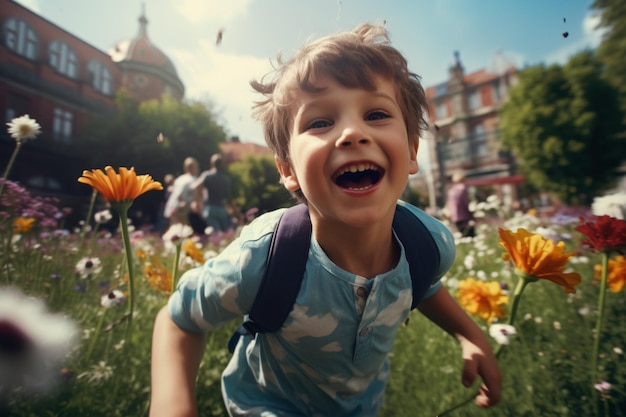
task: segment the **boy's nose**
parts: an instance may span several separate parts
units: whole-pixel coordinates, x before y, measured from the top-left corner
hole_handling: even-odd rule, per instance
[[[336,144],[337,147],[347,147],[359,144],[359,145],[363,145],[368,144],[371,140],[369,136],[361,129],[353,127],[347,127],[343,129],[341,136],[337,139]]]

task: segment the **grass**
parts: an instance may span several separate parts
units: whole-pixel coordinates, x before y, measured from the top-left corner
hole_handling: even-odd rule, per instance
[[[143,274],[145,262],[160,263],[170,271],[174,252],[155,234],[134,235],[133,244],[138,295],[132,322],[124,319],[127,309],[125,305],[105,309],[100,303],[101,297],[114,289],[127,290],[124,255],[119,234],[108,235],[106,231],[93,230],[83,235],[79,230],[64,234],[37,227],[22,233],[17,240],[11,228],[12,214],[1,222],[0,253],[0,287],[18,287],[23,293],[42,299],[51,312],[63,314],[75,321],[80,329],[79,339],[61,366],[58,388],[44,395],[14,390],[0,401],[0,415],[18,417],[147,416],[150,387],[150,349],[153,320],[157,312],[167,302],[167,293],[154,288]],[[515,323],[518,334],[505,349],[500,361],[504,377],[502,403],[491,409],[480,409],[470,403],[449,415],[458,416],[626,416],[626,369],[623,352],[626,348],[625,292],[607,294],[607,315],[601,334],[599,376],[612,384],[611,392],[594,402],[590,368],[590,358],[595,324],[598,287],[593,278],[593,265],[599,262],[599,255],[582,254],[569,265],[584,277],[575,294],[567,296],[562,288],[550,282],[531,283],[524,292]],[[469,389],[460,383],[462,362],[458,344],[450,337],[414,311],[408,325],[400,330],[391,356],[392,374],[381,416],[433,416],[469,398],[479,384]],[[459,281],[472,276],[502,282],[513,288],[516,282],[510,267],[501,258],[497,229],[502,222],[494,218],[484,223],[476,240],[457,242],[457,261],[443,280],[454,295]],[[220,376],[229,359],[227,341],[238,322],[208,336],[207,350],[199,372],[197,396],[202,416],[225,416],[220,390]],[[102,270],[83,280],[76,272],[76,262],[87,256],[96,257],[102,262]],[[569,250],[579,250],[579,238],[571,225],[562,226],[550,225],[566,242]],[[201,243],[203,252],[219,252],[227,240]],[[186,258],[182,271],[198,265]],[[487,332],[487,325],[479,318],[474,319]]]

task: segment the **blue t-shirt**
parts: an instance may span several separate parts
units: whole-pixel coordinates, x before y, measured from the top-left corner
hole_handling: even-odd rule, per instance
[[[368,280],[340,268],[331,261],[316,241],[312,238],[302,285],[293,309],[280,330],[276,332],[241,338],[230,362],[222,374],[222,393],[230,416],[375,416],[381,407],[390,369],[388,355],[392,348],[397,330],[409,315],[412,299],[412,283],[403,247],[398,265],[391,270]],[[239,237],[220,254],[203,265],[184,274],[169,301],[169,311],[176,324],[184,330],[198,332],[214,330],[233,319],[247,314],[251,308],[264,273],[269,246],[275,226],[283,210],[278,210],[261,216],[243,229]],[[399,201],[406,206],[427,226],[440,250],[440,268],[424,298],[433,295],[442,284],[438,281],[452,265],[455,255],[454,238],[447,227],[418,208]]]

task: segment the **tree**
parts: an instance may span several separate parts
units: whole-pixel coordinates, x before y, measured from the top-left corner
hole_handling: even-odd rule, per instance
[[[592,51],[585,51],[571,58],[565,66],[554,65],[547,67],[543,65],[530,67],[519,72],[519,83],[511,89],[510,96],[501,113],[501,128],[503,145],[514,153],[520,162],[520,169],[526,176],[529,183],[538,189],[553,193],[565,203],[570,204],[590,203],[593,198],[614,185],[619,175],[616,169],[626,157],[626,149],[619,137],[623,115],[619,108],[617,91],[603,77],[603,68]]]
[[[280,178],[272,157],[268,156],[264,157],[255,157],[251,156],[241,161],[229,165],[228,171],[233,181],[233,188],[235,195],[235,202],[242,212],[252,208],[258,208],[259,214],[283,207],[288,207],[294,204],[295,200],[279,181]]]
[[[138,103],[122,90],[116,97],[118,111],[112,115],[96,117],[85,127],[77,146],[77,153],[83,157],[85,169],[100,168],[110,165],[116,169],[121,166],[132,167],[140,174],[149,174],[158,181],[162,181],[165,175],[169,173],[176,175],[181,174],[184,159],[189,156],[197,157],[202,170],[210,168],[210,155],[219,152],[219,144],[226,140],[226,131],[217,123],[210,104],[195,102],[180,102],[166,95],[160,100],[154,100]],[[147,217],[146,221],[154,221],[162,193],[149,193],[137,199],[131,210],[140,211]]]
[[[599,59],[606,65],[606,77],[620,92],[620,98],[622,106],[622,110],[626,113],[626,61],[625,57],[626,45],[626,3],[622,0],[595,0],[591,7],[599,12],[600,19],[599,28],[605,29],[603,39],[597,50]]]

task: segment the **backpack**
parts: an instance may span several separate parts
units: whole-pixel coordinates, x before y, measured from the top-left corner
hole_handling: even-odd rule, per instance
[[[275,332],[279,330],[292,309],[301,286],[308,255],[312,229],[307,205],[299,204],[288,209],[282,214],[275,228],[270,245],[265,273],[249,314],[244,317],[244,322],[233,334],[228,344],[229,352],[233,353],[240,336],[254,336],[258,333]],[[438,249],[433,238],[422,222],[403,205],[397,204],[392,226],[404,248],[409,263],[413,292],[412,311],[420,303],[439,267],[440,258]]]

